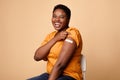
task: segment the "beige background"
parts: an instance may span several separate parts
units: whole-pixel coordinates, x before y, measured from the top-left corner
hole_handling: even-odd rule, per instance
[[[87,59],[87,72],[86,74],[87,80],[120,80],[120,4],[120,0],[65,0],[12,0],[0,0],[0,80],[24,80],[30,77],[40,74],[45,71],[45,62],[41,61],[42,62],[36,62],[33,60],[33,56],[35,51],[39,46],[41,42],[45,37],[48,33],[54,30],[51,24],[51,20],[52,10],[55,4],[62,3],[71,8],[72,14],[70,25],[70,26],[74,26],[78,28],[81,32],[84,44],[83,48],[83,52]]]

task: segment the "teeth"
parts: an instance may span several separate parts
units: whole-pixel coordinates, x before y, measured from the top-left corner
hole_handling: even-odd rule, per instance
[[[60,23],[55,23],[55,25],[60,25]]]
[[[56,22],[55,25],[57,27],[61,26],[60,25],[60,23]]]

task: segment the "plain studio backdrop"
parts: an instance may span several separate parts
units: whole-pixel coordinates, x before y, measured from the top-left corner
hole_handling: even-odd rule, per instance
[[[53,25],[52,27],[51,20],[53,7],[57,4],[64,4],[68,6],[71,10],[72,14],[70,22],[70,26],[76,27],[80,30],[83,40],[83,48],[82,53],[86,56],[87,62],[87,66],[86,79],[89,80],[120,80],[120,4],[120,0],[65,0],[12,0],[0,0],[0,80],[24,80],[33,76],[39,75],[40,74],[46,71],[46,62],[42,61],[38,62],[34,61],[33,57],[34,55],[35,50],[40,46],[40,44],[48,33],[54,30]]]

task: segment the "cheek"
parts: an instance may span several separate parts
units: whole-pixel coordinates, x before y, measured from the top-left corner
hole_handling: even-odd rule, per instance
[[[52,17],[51,20],[52,24],[54,21],[54,19]]]
[[[67,23],[67,21],[66,20],[62,20],[63,24],[66,25]]]
[[[60,19],[60,22],[65,23],[66,22],[65,19]]]

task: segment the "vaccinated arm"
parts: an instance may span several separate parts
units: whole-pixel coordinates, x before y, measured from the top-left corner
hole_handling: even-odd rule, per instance
[[[48,80],[56,80],[62,73],[70,61],[70,60],[72,57],[76,48],[76,46],[77,46],[75,41],[71,38],[68,38],[64,40],[64,43],[62,49],[60,53],[60,55],[58,59],[51,72],[50,76]]]

